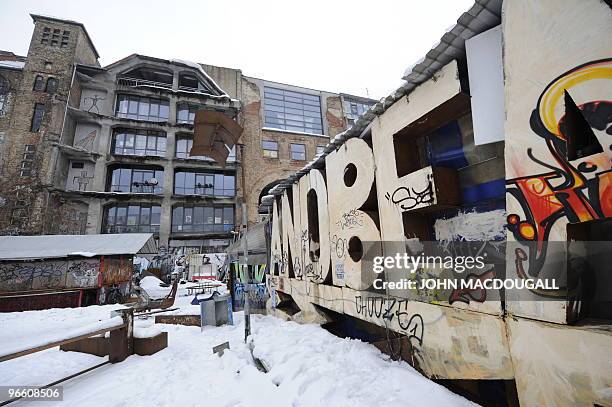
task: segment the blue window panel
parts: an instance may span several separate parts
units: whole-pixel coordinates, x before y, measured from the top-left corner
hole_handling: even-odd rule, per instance
[[[462,140],[462,135],[457,122],[454,121],[439,129],[428,136],[428,157],[430,165],[458,169],[468,166],[468,162],[464,154]]]
[[[505,197],[506,187],[505,179],[503,178],[467,187],[461,189],[462,197],[462,201],[464,205],[473,204],[479,202],[497,199],[502,199]]]

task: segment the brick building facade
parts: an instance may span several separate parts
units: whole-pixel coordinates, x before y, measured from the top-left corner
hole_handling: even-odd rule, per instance
[[[354,101],[371,105],[372,100],[309,89],[243,76],[241,70],[193,63],[189,61],[155,58],[134,54],[104,67],[100,66],[95,47],[82,23],[32,14],[35,26],[27,56],[23,57],[4,51],[0,53],[0,229],[1,234],[80,234],[142,232],[155,232],[161,245],[173,250],[183,247],[192,252],[221,252],[232,238],[231,232],[241,219],[240,202],[247,202],[249,223],[258,221],[260,200],[277,183],[315,157],[338,133],[345,130],[356,110]],[[245,129],[226,166],[221,166],[206,157],[190,157],[194,112],[199,109],[223,111]]]

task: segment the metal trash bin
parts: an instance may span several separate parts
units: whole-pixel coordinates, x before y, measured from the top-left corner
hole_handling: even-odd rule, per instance
[[[198,299],[200,307],[201,327],[206,325],[213,326],[220,326],[226,324],[233,325],[233,318],[231,308],[231,298],[229,294],[222,295],[215,291],[210,297],[203,299]]]

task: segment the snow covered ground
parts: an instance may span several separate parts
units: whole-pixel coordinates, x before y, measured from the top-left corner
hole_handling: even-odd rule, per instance
[[[135,333],[139,335],[160,329],[168,332],[168,347],[152,356],[133,355],[123,362],[104,366],[64,383],[64,400],[60,405],[89,406],[259,406],[464,406],[473,404],[422,376],[404,362],[394,362],[371,345],[355,340],[338,338],[316,325],[301,325],[268,316],[252,315],[252,338],[255,353],[271,370],[266,374],[258,371],[254,365],[248,348],[243,341],[244,329],[242,313],[234,313],[235,326],[207,327],[202,331],[197,327],[153,324],[153,318],[135,320]],[[122,306],[92,306],[86,308],[45,310],[0,314],[0,351],[18,342],[29,341],[108,318],[111,310]],[[0,363],[0,385],[43,385],[103,361],[107,359],[74,352],[63,352],[56,348]],[[231,347],[222,357],[212,354],[212,347],[228,341]],[[189,309],[191,297],[177,297],[177,305]],[[14,405],[28,405],[26,401]]]

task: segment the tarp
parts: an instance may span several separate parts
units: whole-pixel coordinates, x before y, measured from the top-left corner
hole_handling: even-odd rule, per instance
[[[84,257],[92,257],[106,255],[151,254],[157,253],[157,245],[151,233],[131,233],[127,234],[66,235],[16,236],[0,236],[0,261],[7,260],[15,260],[61,258],[77,256]]]

